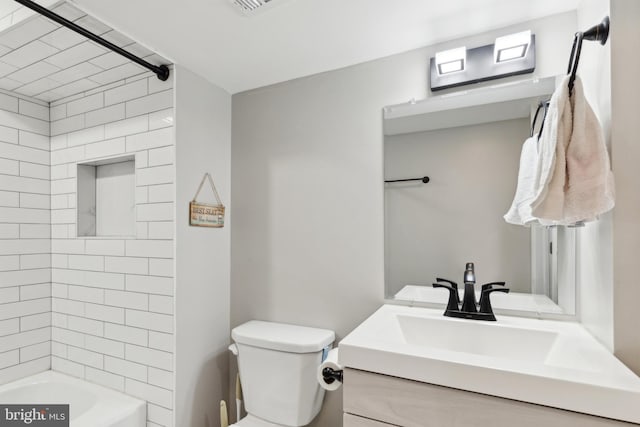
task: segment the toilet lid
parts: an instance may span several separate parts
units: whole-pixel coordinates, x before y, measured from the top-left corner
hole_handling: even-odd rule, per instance
[[[240,427],[283,427],[282,425],[270,423],[270,422],[260,419],[251,415],[247,415],[246,417],[242,419],[237,423],[233,424],[228,427],[235,427],[233,426]]]
[[[335,340],[335,335],[333,331],[296,325],[252,320],[236,327],[232,331],[232,337],[236,343],[267,349],[295,353],[311,353],[320,351]]]

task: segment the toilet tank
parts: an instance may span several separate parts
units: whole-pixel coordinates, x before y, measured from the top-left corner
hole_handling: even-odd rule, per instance
[[[322,361],[324,348],[330,348],[335,338],[334,331],[279,323],[259,321],[250,321],[233,329],[232,337],[238,347],[238,364],[243,392],[245,409],[249,414],[273,423],[294,427],[304,426],[310,423],[320,410],[325,392],[317,382],[316,370]]]

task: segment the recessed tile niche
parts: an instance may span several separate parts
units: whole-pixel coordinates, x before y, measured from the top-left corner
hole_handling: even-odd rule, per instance
[[[125,156],[110,159],[78,164],[77,169],[77,237],[135,237],[135,156]]]

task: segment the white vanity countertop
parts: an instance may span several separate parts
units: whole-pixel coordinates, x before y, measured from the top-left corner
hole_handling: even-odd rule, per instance
[[[616,358],[578,323],[500,316],[496,323],[443,317],[442,310],[394,305],[384,305],[340,342],[339,361],[342,366],[444,386],[636,423],[640,423],[640,379]]]

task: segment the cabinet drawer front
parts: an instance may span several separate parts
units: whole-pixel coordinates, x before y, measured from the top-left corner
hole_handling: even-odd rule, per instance
[[[343,419],[343,427],[394,427],[393,425],[384,423],[361,417],[345,413]]]
[[[638,425],[553,408],[444,387],[352,369],[345,369],[343,390],[344,412],[395,425],[406,427],[515,427],[630,427]]]

